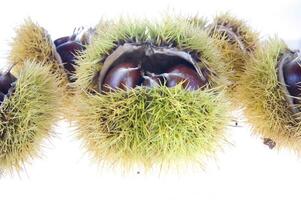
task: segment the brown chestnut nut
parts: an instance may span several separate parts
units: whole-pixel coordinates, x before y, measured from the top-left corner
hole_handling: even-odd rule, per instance
[[[17,80],[15,76],[13,76],[10,72],[11,68],[15,65],[12,65],[10,69],[7,71],[0,74],[0,103],[1,105],[5,98],[5,96],[9,96],[14,92],[15,88],[16,80]]]
[[[13,76],[10,72],[6,72],[8,73],[0,74],[0,92],[4,93],[2,94],[7,94],[9,90],[13,85],[13,83],[17,80],[15,76]]]
[[[300,97],[301,95],[301,61],[300,59],[298,63],[298,59],[294,59],[294,60],[288,62],[283,65],[283,75],[287,89],[289,93],[291,96]]]
[[[67,36],[59,38],[54,41],[55,46],[58,47],[58,46],[71,40],[71,37],[70,36]]]
[[[184,88],[190,91],[196,90],[206,85],[206,82],[201,79],[199,75],[195,70],[190,67],[183,64],[179,64],[172,67],[167,70],[165,74],[164,72],[164,76],[166,79],[166,86],[169,87],[174,87],[178,84],[182,82]]]
[[[75,64],[76,54],[79,52],[84,50],[85,48],[80,39],[76,37],[81,33],[79,32],[74,32],[71,36],[67,36],[56,39],[54,42],[55,47],[57,52],[60,57],[70,82],[74,82],[75,80],[72,76],[75,72]]]
[[[80,51],[84,50],[84,46],[78,42],[76,41],[69,41],[57,46],[57,49],[56,49],[61,58],[64,65],[64,67],[67,71],[71,73],[71,74],[75,72],[75,68],[74,68],[76,53]]]
[[[109,92],[113,91],[117,89],[121,89],[125,90],[129,88],[134,88],[139,85],[140,85],[142,81],[141,68],[136,65],[132,63],[121,63],[117,65],[112,67],[107,73],[103,81],[103,83],[99,83],[102,91],[105,92]]]

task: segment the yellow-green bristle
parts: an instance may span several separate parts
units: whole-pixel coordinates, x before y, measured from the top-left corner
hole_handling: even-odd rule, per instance
[[[223,132],[227,122],[227,107],[222,95],[217,95],[212,91],[201,91],[191,92],[184,90],[180,85],[174,88],[161,87],[153,89],[141,88],[133,89],[129,91],[120,91],[105,95],[100,95],[83,94],[77,97],[76,106],[78,113],[77,119],[79,130],[79,136],[83,141],[85,146],[96,160],[107,160],[113,163],[121,163],[126,166],[130,166],[138,163],[147,167],[159,163],[164,165],[177,160],[199,161],[202,156],[213,156],[215,151],[218,150],[225,141]]]
[[[24,24],[17,28],[16,35],[11,44],[11,49],[9,58],[9,62],[16,65],[12,68],[12,73],[18,77],[19,72],[22,68],[24,66],[24,62],[28,60],[35,60],[33,61],[44,63],[51,66],[50,70],[49,75],[54,76],[57,80],[59,87],[64,91],[59,95],[63,96],[64,108],[67,108],[62,111],[62,116],[70,120],[72,115],[69,108],[70,104],[70,98],[73,98],[73,88],[69,84],[68,78],[63,66],[60,62],[60,57],[56,52],[55,47],[49,35],[45,29],[38,24],[29,19],[27,19]],[[43,65],[40,66],[43,67]]]
[[[0,169],[10,171],[22,169],[24,163],[28,161],[39,153],[41,142],[44,139],[49,137],[52,127],[57,119],[61,105],[60,91],[56,80],[53,76],[49,76],[49,70],[52,66],[45,64],[41,64],[30,61],[24,61],[24,66],[20,70],[15,90],[12,95],[6,98],[0,107],[0,130],[1,134],[0,143]]]
[[[8,59],[11,64],[16,64],[12,71],[17,77],[22,67],[24,62],[28,60],[34,60],[37,62],[41,62],[46,63],[51,66],[51,72],[57,76],[59,80],[64,81],[63,85],[67,83],[67,77],[62,66],[59,63],[55,54],[55,48],[50,36],[45,29],[36,23],[29,19],[27,19],[21,26],[16,29],[16,35],[11,44],[11,49],[10,54]]]
[[[256,48],[260,46],[259,41],[259,34],[252,29],[246,22],[233,16],[228,13],[224,13],[215,17],[211,27],[209,27],[211,36],[219,48],[223,58],[223,60],[226,64],[227,69],[229,73],[225,74],[228,78],[231,83],[228,88],[227,93],[236,108],[238,101],[236,87],[241,75],[245,69],[245,64],[249,57]],[[232,38],[224,32],[219,29],[219,26],[223,26],[227,28],[235,34],[235,39]]]
[[[148,168],[156,164],[176,163],[181,160],[189,161],[194,160],[203,161],[201,157],[212,156],[225,140],[224,135],[224,129],[229,119],[227,110],[228,106],[222,91],[225,86],[223,75],[226,71],[220,55],[213,41],[206,32],[196,28],[186,21],[179,21],[166,18],[160,23],[151,23],[147,21],[127,20],[119,20],[104,30],[99,30],[91,45],[78,57],[77,79],[75,83],[78,93],[73,102],[76,112],[75,119],[78,124],[78,135],[82,140],[87,150],[99,161],[110,161],[114,163],[120,163],[124,166],[132,166],[138,163]],[[173,48],[199,56],[197,62],[198,67],[206,67],[212,72],[209,76],[210,89],[199,90],[192,92],[184,90],[180,85],[174,88],[160,87],[151,89],[143,87],[139,87],[126,91],[122,90],[107,94],[99,94],[97,80],[105,60],[121,42],[128,41],[142,44],[146,42],[158,47]]]
[[[255,133],[265,138],[269,138],[276,142],[276,147],[285,147],[297,151],[301,150],[301,145],[300,141],[301,131],[300,124],[292,112],[286,99],[282,84],[278,81],[277,68],[278,60],[283,52],[287,50],[285,43],[281,40],[277,38],[272,38],[255,51],[254,54],[246,64],[246,69],[239,82],[238,90],[239,98],[243,102],[246,117],[251,124]]]
[[[232,30],[236,33],[243,43],[243,44],[247,51],[251,51],[255,50],[258,44],[259,40],[259,33],[255,31],[249,26],[247,22],[232,15],[228,13],[223,13],[216,16],[213,23],[215,25],[221,25],[233,27]]]
[[[209,22],[207,18],[197,15],[193,15],[195,16],[184,17],[180,17],[179,21],[180,20],[183,20],[183,18],[185,19],[186,17],[187,22],[195,27],[199,28],[200,29],[205,30],[207,27]]]

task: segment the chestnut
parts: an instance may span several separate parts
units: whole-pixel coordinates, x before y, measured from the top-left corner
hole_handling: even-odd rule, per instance
[[[5,97],[6,96],[10,96],[14,91],[15,87],[16,77],[11,74],[10,71],[11,69],[13,66],[9,69],[9,71],[5,72],[0,74],[0,104],[4,101]]]
[[[66,70],[71,73],[71,74],[75,72],[74,63],[75,65],[75,57],[77,52],[84,50],[84,46],[78,42],[76,41],[68,41],[58,46],[57,47],[56,49],[61,58],[62,61]]]
[[[99,74],[98,81],[98,89],[103,92],[116,91],[117,88],[121,89],[132,88],[139,86],[149,88],[153,88],[161,86],[173,87],[181,83],[184,89],[190,91],[196,90],[207,84],[207,77],[202,76],[202,71],[194,64],[193,59],[190,54],[173,49],[158,48],[153,46],[125,44],[116,49],[105,61],[102,70]]]
[[[17,80],[15,76],[14,76],[9,72],[7,72],[3,74],[0,74],[0,92],[2,92],[4,94],[8,94],[8,92],[11,88],[12,87],[14,82]]]
[[[70,82],[74,82],[75,80],[71,78],[73,77],[72,76],[75,72],[75,64],[76,54],[79,52],[84,50],[85,48],[81,41],[77,38],[77,34],[80,34],[78,33],[73,33],[73,35],[69,36],[62,37],[55,40],[54,43],[56,50],[56,51],[60,57],[64,67],[67,72],[68,77]]]
[[[169,87],[174,87],[178,84],[182,82],[183,83],[183,87],[189,91],[197,90],[206,84],[206,82],[201,79],[199,75],[195,70],[188,66],[183,64],[179,64],[172,67],[168,68],[164,76],[166,79],[166,86]]]
[[[288,91],[291,96],[300,97],[301,97],[301,64],[301,60],[298,61],[298,59],[294,59],[290,61],[289,61],[283,65],[283,75],[286,86]]]
[[[54,41],[55,46],[58,47],[59,45],[63,45],[62,44],[67,42],[71,40],[71,37],[70,36],[67,36],[59,38]]]
[[[141,67],[138,66],[132,63],[120,63],[110,69],[106,75],[102,83],[100,83],[101,90],[104,92],[109,92],[113,90],[120,89],[126,90],[128,88],[134,88],[142,83],[142,78]]]

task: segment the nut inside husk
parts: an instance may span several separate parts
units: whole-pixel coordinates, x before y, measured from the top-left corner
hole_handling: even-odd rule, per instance
[[[205,85],[208,81],[203,72],[206,69],[198,67],[198,65],[189,53],[179,50],[175,48],[157,47],[150,44],[134,44],[126,43],[121,45],[111,54],[107,58],[104,62],[104,64],[98,78],[98,88],[100,91],[104,83],[104,79],[112,67],[116,66],[122,63],[130,63],[141,68],[141,72],[145,75],[149,74],[153,74],[157,75],[164,74],[170,67],[181,64],[193,69],[196,73],[202,85]]]
[[[299,112],[300,112],[300,108],[296,105],[300,104],[300,98],[301,92],[300,88],[301,76],[301,61],[300,52],[296,51],[287,50],[280,56],[277,67],[278,68],[277,73],[278,71],[278,78],[283,87],[282,86],[285,96],[285,97],[289,105],[290,110],[295,114]]]

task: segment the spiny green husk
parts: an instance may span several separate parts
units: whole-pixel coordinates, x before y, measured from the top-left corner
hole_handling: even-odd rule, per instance
[[[198,66],[202,67],[206,67],[212,72],[209,80],[211,87],[217,87],[224,88],[228,83],[224,77],[226,73],[229,73],[224,65],[220,54],[214,42],[205,31],[199,30],[185,20],[174,20],[167,16],[160,25],[158,22],[157,24],[146,21],[141,21],[128,19],[111,22],[111,25],[103,29],[98,29],[97,35],[94,39],[92,44],[88,46],[86,51],[78,57],[78,67],[76,75],[77,81],[75,85],[85,90],[88,89],[96,89],[95,78],[101,70],[103,63],[107,56],[111,54],[116,47],[121,43],[119,42],[129,41],[138,43],[147,41],[152,43],[157,46],[175,46],[179,49],[198,56]]]
[[[252,53],[259,45],[259,35],[257,32],[253,31],[251,27],[249,27],[245,21],[236,18],[228,13],[224,13],[215,17],[211,26],[209,26],[209,29],[211,36],[215,41],[222,54],[223,59],[226,64],[227,69],[230,73],[226,73],[228,79],[231,83],[228,88],[227,93],[234,105],[238,105],[236,104],[239,103],[239,99],[237,97],[237,93],[236,89],[238,80],[245,69],[245,64],[249,57]],[[232,27],[232,30],[236,35],[241,42],[242,46],[236,41],[231,40],[224,32],[219,32],[219,26]]]
[[[300,118],[299,114],[296,116],[293,115],[286,100],[283,88],[284,86],[278,81],[277,74],[277,61],[283,52],[287,51],[287,48],[284,42],[277,38],[272,38],[256,50],[254,54],[246,64],[246,69],[239,82],[238,90],[239,98],[242,102],[245,108],[245,114],[248,120],[252,125],[255,133],[259,134],[265,138],[269,138],[276,142],[276,147],[286,147],[295,151],[301,151],[300,139],[301,133],[300,124],[297,120],[298,116]]]
[[[50,36],[45,29],[36,23],[29,19],[27,19],[24,24],[19,27],[16,31],[16,35],[11,45],[11,49],[9,57],[9,62],[15,65],[12,70],[13,74],[18,77],[19,72],[23,69],[24,63],[28,60],[35,60],[36,62],[40,62],[50,66],[50,70],[49,75],[54,76],[58,83],[59,89],[64,91],[60,94],[65,98],[62,98],[63,104],[66,109],[62,110],[61,115],[68,119],[70,119],[72,115],[69,111],[70,102],[70,98],[73,98],[73,91],[69,84],[68,78],[63,66],[58,60],[58,56],[55,52],[55,48]]]
[[[234,31],[243,43],[247,51],[250,52],[256,49],[259,41],[259,37],[257,32],[256,32],[244,21],[235,17],[228,13],[222,13],[215,17],[214,20],[213,24],[216,25],[220,25],[233,27],[232,31]]]
[[[66,74],[62,65],[60,65],[55,55],[54,50],[54,45],[49,35],[45,29],[36,23],[29,19],[27,19],[24,24],[17,28],[16,35],[11,44],[11,49],[10,54],[8,59],[10,63],[15,65],[12,71],[17,77],[19,72],[24,65],[27,60],[34,60],[40,62],[47,63],[47,65],[51,65],[51,73],[55,75],[62,86],[66,85],[68,81]]]
[[[74,107],[78,113],[75,117],[79,131],[78,136],[82,139],[87,150],[99,161],[109,161],[122,164],[121,166],[131,167],[136,164],[141,164],[148,168],[156,164],[164,165],[182,160],[188,161],[201,159],[202,156],[212,155],[224,141],[223,131],[228,121],[227,104],[221,91],[225,83],[221,75],[225,68],[220,60],[219,52],[214,47],[213,41],[209,38],[207,33],[195,28],[186,21],[176,21],[166,18],[162,23],[152,24],[147,21],[138,21],[122,20],[113,23],[104,30],[99,30],[93,42],[78,59],[77,78],[75,85],[79,91],[74,101]],[[140,87],[126,91],[121,90],[113,93],[101,94],[97,92],[97,85],[95,81],[103,65],[105,58],[112,53],[115,48],[124,41],[129,41],[138,43],[149,42],[157,46],[172,46],[195,55],[201,55],[198,61],[199,66],[209,68],[213,75],[209,76],[210,85],[211,89],[199,90],[191,92],[182,89],[180,85],[174,88],[167,88],[163,86],[152,89]]]
[[[192,16],[180,16],[178,20],[184,21],[182,20],[186,21],[193,26],[199,29],[203,30],[207,30],[208,24],[209,24],[209,20],[206,18],[202,16],[196,15]]]
[[[25,61],[24,65],[20,71],[15,90],[11,96],[5,99],[0,108],[0,132],[2,137],[0,139],[0,170],[16,171],[21,170],[24,163],[28,161],[32,158],[37,155],[40,149],[41,141],[49,136],[52,126],[57,119],[61,101],[58,86],[56,80],[53,76],[49,76],[49,68],[52,66],[45,64],[39,64],[35,62]]]
[[[78,117],[79,131],[79,137],[84,140],[86,148],[92,153],[96,160],[108,160],[114,163],[118,162],[123,164],[123,166],[130,166],[134,163],[142,164],[147,168],[151,166],[155,163],[165,164],[177,160],[199,160],[201,156],[211,156],[225,140],[223,133],[227,120],[227,109],[222,95],[217,95],[212,91],[205,91],[189,92],[185,90],[184,91],[180,85],[174,88],[161,87],[150,89],[141,87],[127,91],[120,91],[104,95],[97,95],[83,94],[77,98],[77,107],[80,114]]]

